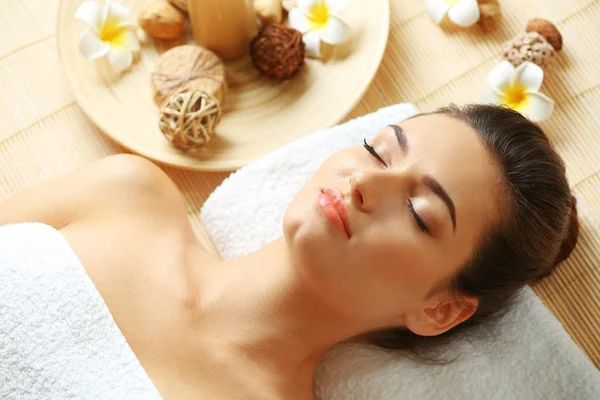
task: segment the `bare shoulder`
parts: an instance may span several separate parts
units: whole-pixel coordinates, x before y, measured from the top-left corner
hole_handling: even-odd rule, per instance
[[[59,229],[72,224],[100,220],[105,221],[114,218],[133,218],[144,214],[152,219],[163,219],[163,223],[170,221],[181,222],[186,219],[185,205],[177,187],[163,171],[151,162],[138,156],[121,154],[107,157],[68,174],[46,182],[14,196],[0,203],[0,225],[21,222],[42,222]]]
[[[186,218],[184,201],[177,187],[164,171],[149,160],[135,155],[122,154],[105,158],[96,166],[96,170],[92,173],[94,180],[94,193],[102,199],[106,200],[114,211],[119,211],[123,208],[134,214],[143,213],[149,213],[148,217],[155,218],[167,217],[171,219],[175,217]]]

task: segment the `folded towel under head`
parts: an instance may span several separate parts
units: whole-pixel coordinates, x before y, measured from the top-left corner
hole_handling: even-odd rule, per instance
[[[392,353],[363,344],[343,344],[332,349],[320,363],[316,378],[316,394],[319,399],[378,399],[382,400],[401,399],[582,399],[600,399],[600,374],[570,338],[558,321],[541,302],[530,288],[525,288],[516,305],[501,322],[474,330],[471,336],[457,339],[447,351],[460,357],[448,365],[428,365],[409,358],[400,353]],[[388,124],[395,123],[415,114],[415,110],[409,103],[384,108],[376,112],[296,141],[245,167],[230,176],[209,198],[201,211],[202,220],[216,247],[224,259],[231,259],[255,251],[282,234],[281,225],[286,207],[303,184],[325,159],[337,151],[371,137]]]

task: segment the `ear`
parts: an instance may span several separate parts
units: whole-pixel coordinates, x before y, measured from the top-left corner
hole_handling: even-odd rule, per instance
[[[477,308],[478,304],[478,299],[465,296],[459,299],[438,298],[427,304],[422,308],[405,314],[404,319],[404,326],[416,334],[423,336],[435,336],[445,332],[457,325],[463,322],[473,315]]]

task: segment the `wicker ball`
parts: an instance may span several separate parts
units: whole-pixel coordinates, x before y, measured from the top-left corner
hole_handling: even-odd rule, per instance
[[[200,147],[208,143],[214,134],[214,130],[220,120],[222,113],[219,101],[213,96],[203,91],[194,91],[190,92],[183,92],[177,93],[167,99],[163,104],[161,108],[161,116],[159,122],[159,127],[161,131],[173,146],[181,150],[188,150]]]
[[[253,38],[250,44],[250,53],[254,65],[259,72],[264,75],[282,80],[292,77],[304,65],[305,51],[305,46],[302,40],[302,34],[298,31],[281,24],[272,24],[265,26],[257,36]]]
[[[503,49],[504,51],[503,58],[509,61],[515,67],[523,62],[528,61],[532,62],[543,68],[549,66],[554,59],[555,51],[551,44],[541,35],[536,32],[529,32],[527,33],[522,33],[510,40],[504,43]]]

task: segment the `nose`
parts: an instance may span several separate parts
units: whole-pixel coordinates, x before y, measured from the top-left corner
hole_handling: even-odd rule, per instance
[[[400,204],[401,198],[407,196],[410,191],[411,185],[414,180],[411,172],[407,170],[386,171],[374,170],[355,170],[350,177],[350,186],[352,203],[354,207],[363,212],[368,213],[372,212],[385,201],[391,199],[396,204]]]

